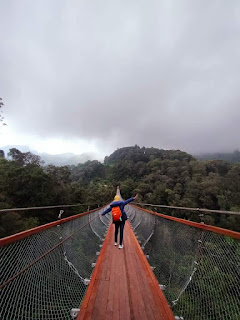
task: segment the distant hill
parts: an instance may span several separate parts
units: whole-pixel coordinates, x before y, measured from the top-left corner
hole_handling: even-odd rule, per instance
[[[142,147],[142,148],[136,145],[135,146],[127,147],[120,148],[113,152],[110,156],[106,156],[104,160],[104,164],[109,164],[121,161],[131,161],[135,163],[141,161],[146,163],[155,158],[161,159],[162,160],[166,159],[173,160],[188,160],[186,161],[194,160],[193,156],[185,152],[183,152],[179,150],[165,150],[151,147],[151,148]]]
[[[35,150],[31,150],[28,146],[20,145],[10,145],[12,146],[8,146],[0,147],[0,150],[4,151],[6,158],[10,148],[15,148],[21,151],[22,152],[26,152],[30,151],[34,154],[39,155],[44,162],[45,167],[46,166],[51,164],[57,166],[72,165],[76,165],[80,163],[84,163],[89,160],[94,160],[97,156],[93,153],[85,153],[77,155],[72,153],[67,153],[55,155],[53,155],[46,153],[40,153]]]
[[[228,161],[234,163],[240,163],[240,151],[238,150],[235,151],[231,153],[205,153],[197,155],[195,155],[196,158],[200,160],[221,160]]]

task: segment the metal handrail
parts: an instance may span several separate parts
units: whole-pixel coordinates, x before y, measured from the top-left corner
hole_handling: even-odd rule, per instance
[[[215,210],[208,209],[202,208],[204,209],[198,208],[180,207],[172,206],[160,205],[156,204],[140,203],[134,203],[136,204],[144,206],[148,206],[164,208],[174,209],[185,210],[191,211],[215,213],[225,214],[234,215],[240,215],[240,212],[231,211]]]
[[[189,220],[181,219],[183,218],[178,218],[167,215],[162,214],[146,209],[139,207],[135,205],[131,205],[131,206],[153,215],[169,220],[170,220],[187,225],[200,229],[224,235],[225,236],[227,236],[240,240],[240,232],[234,231],[227,229],[222,228],[202,223],[194,222]]]
[[[63,208],[72,207],[76,207],[86,205],[86,206],[99,205],[106,204],[104,203],[78,203],[80,204],[63,205],[51,206],[35,207],[19,208],[1,209],[0,208],[0,213],[3,212],[20,211],[38,210],[45,209]]]

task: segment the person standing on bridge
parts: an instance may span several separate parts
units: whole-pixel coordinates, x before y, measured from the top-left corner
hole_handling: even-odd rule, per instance
[[[136,199],[137,199],[138,195],[138,194],[133,197],[125,201],[121,200],[119,195],[114,196],[114,200],[110,205],[110,207],[105,210],[101,215],[104,215],[111,211],[112,211],[113,222],[115,225],[115,246],[117,246],[118,231],[120,227],[120,236],[119,249],[123,249],[123,234],[124,230],[125,222],[128,218],[124,209],[125,205],[126,205]]]

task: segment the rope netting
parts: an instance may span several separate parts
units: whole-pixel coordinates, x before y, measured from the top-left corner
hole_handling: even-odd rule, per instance
[[[202,229],[174,221],[155,215],[151,214],[136,207],[128,206],[128,216],[133,229],[146,255],[158,281],[175,315],[184,320],[235,320],[240,319],[240,241],[232,237]]]
[[[130,223],[135,234],[138,240],[142,247],[142,249],[144,249],[146,245],[150,240],[153,235],[155,227],[156,220],[155,216],[142,211],[138,208],[132,208],[134,207],[128,205],[126,208],[127,208],[127,213]]]
[[[103,208],[31,235],[17,241],[4,245],[0,249],[0,271],[1,275],[0,310],[0,318],[4,320],[43,319],[72,319],[70,312],[72,308],[79,308],[83,298],[97,258],[96,252],[99,252],[110,222],[109,215],[99,217],[99,213],[105,209]]]

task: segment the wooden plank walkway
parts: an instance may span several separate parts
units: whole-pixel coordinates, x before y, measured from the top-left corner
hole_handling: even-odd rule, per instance
[[[145,319],[150,320],[175,320],[171,310],[145,257],[130,226],[129,222],[127,222],[124,231],[124,250],[114,246],[114,227],[112,224],[108,232],[90,282],[87,292],[80,309],[78,320],[85,320],[89,319],[98,320],[141,320]]]

